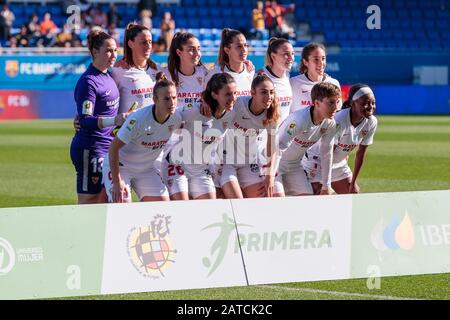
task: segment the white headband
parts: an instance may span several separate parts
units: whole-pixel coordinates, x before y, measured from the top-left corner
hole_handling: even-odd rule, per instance
[[[372,90],[368,87],[361,87],[353,96],[352,101],[354,101],[358,99],[363,96],[371,94],[374,95]]]

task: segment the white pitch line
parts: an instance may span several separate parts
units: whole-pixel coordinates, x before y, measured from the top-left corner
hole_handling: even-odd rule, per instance
[[[411,298],[405,297],[401,297],[382,295],[375,295],[355,293],[333,291],[305,288],[292,288],[279,286],[269,285],[259,285],[256,287],[264,288],[268,288],[278,290],[295,291],[300,292],[320,294],[339,295],[346,296],[350,296],[364,298],[372,298],[388,300],[423,300],[421,299]]]

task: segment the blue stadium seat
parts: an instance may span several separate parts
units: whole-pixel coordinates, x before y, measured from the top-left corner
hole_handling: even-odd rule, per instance
[[[209,14],[209,9],[204,7],[200,7],[198,10],[198,15],[203,18],[203,17],[207,17]]]
[[[441,20],[437,20],[436,24],[439,29],[449,29],[449,21],[445,19],[439,19]]]
[[[183,0],[182,6],[183,5],[185,7],[191,8],[195,6],[196,5],[196,1],[194,0]]]
[[[331,30],[333,27],[333,25],[332,20],[327,19],[323,21],[323,28],[326,33],[327,30]]]
[[[311,31],[316,32],[320,32],[322,29],[322,24],[321,20],[312,20],[310,23]]]
[[[219,8],[211,8],[210,11],[211,16],[214,20],[215,17],[220,17],[221,15],[221,9]]]
[[[302,9],[296,9],[295,14],[295,18],[300,21],[302,21],[306,19],[307,15],[306,16],[306,11]]]
[[[205,18],[200,19],[200,27],[203,28],[211,28],[212,26],[212,19],[204,17]],[[210,33],[209,34],[210,36]]]
[[[414,29],[423,29],[423,20],[419,19],[415,19],[417,20],[412,20],[411,23],[411,28]]]
[[[306,13],[306,16],[310,19],[317,19],[318,17],[318,10],[315,8],[312,7],[310,8],[305,9]]]
[[[233,13],[233,9],[229,8],[223,8],[221,11],[222,16],[225,17],[230,17]]]
[[[342,12],[341,10],[341,14],[342,18],[347,20],[351,18],[351,11],[347,10],[343,10]]]
[[[344,21],[340,19],[336,19],[338,20],[332,20],[334,27],[338,31],[344,27]]]
[[[436,16],[436,14],[434,10],[426,10],[424,14],[425,18],[429,18],[434,19]]]
[[[331,10],[329,13],[329,15],[330,19],[335,20],[339,19],[341,15],[341,11],[339,10]]]
[[[200,20],[198,18],[194,18],[192,17],[188,19],[189,23],[189,27],[195,29],[200,28]]]
[[[223,25],[222,19],[218,17],[214,17],[214,19],[212,19],[212,26],[213,28],[222,29],[222,25]]]
[[[416,19],[422,19],[422,11],[421,11],[417,9],[412,9],[410,13],[411,17],[411,18]]]
[[[428,19],[424,20],[424,25],[425,29],[431,29],[435,27],[435,21],[431,19]]]
[[[329,42],[333,42],[337,41],[338,37],[337,32],[335,31],[327,31],[325,35],[325,37],[328,43]]]

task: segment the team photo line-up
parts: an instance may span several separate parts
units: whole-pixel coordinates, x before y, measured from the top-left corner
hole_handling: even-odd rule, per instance
[[[147,27],[131,22],[125,30],[123,59],[117,61],[117,48],[115,40],[102,30],[92,30],[87,39],[92,62],[78,81],[74,90],[77,112],[74,122],[75,133],[70,148],[70,154],[76,173],[78,203],[131,202],[131,190],[135,191],[140,201],[157,201],[197,199],[275,197],[360,192],[356,181],[361,169],[367,148],[372,143],[377,124],[374,95],[369,86],[360,83],[351,86],[347,100],[342,103],[339,82],[325,73],[326,49],[321,43],[310,43],[301,50],[300,75],[290,78],[289,73],[294,61],[294,47],[285,38],[270,38],[266,52],[264,69],[256,70],[247,57],[249,47],[244,36],[239,30],[223,29],[217,62],[211,70],[202,64],[199,40],[189,32],[177,32],[170,45],[167,67],[162,67],[151,59],[152,47],[152,34]],[[349,153],[357,148],[353,172],[348,163]]]

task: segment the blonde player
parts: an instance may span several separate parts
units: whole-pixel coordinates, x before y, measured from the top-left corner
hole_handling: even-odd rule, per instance
[[[185,107],[182,115],[184,122],[183,138],[181,143],[176,144],[171,151],[168,157],[169,163],[165,181],[171,195],[180,191],[189,193],[190,197],[194,199],[212,199],[216,198],[216,194],[215,185],[213,181],[211,164],[216,158],[215,153],[225,135],[229,126],[231,126],[234,116],[233,107],[236,100],[236,83],[232,76],[226,73],[218,73],[213,76],[208,83],[206,88],[202,95],[202,99],[208,104],[211,109],[212,115],[211,117],[205,115],[201,108],[200,103],[196,103],[191,107]],[[185,175],[176,175],[177,164],[182,167]]]
[[[336,114],[335,119],[338,128],[338,132],[335,138],[333,156],[333,160],[331,176],[331,186],[338,194],[349,193],[359,193],[359,187],[356,181],[363,164],[365,154],[368,146],[373,143],[373,139],[377,126],[377,119],[373,114],[375,110],[375,97],[370,87],[364,84],[356,84],[350,88],[348,100],[344,104],[343,109]],[[304,155],[302,163],[311,181],[314,191],[320,190],[321,184],[321,166],[320,149],[319,144],[316,144]],[[355,160],[354,171],[353,175],[348,163],[348,154],[358,146]]]
[[[277,100],[279,104],[281,112],[281,116],[280,120],[281,122],[286,119],[290,112],[293,94],[289,78],[289,73],[294,61],[294,50],[292,44],[287,39],[281,38],[271,38],[269,41],[265,57],[265,62],[266,66],[259,72],[263,72],[271,79],[274,84],[276,92]]]
[[[288,118],[281,124],[279,131],[279,146],[281,154],[281,158],[275,184],[275,192],[276,196],[292,195],[290,196],[309,195],[314,193],[301,164],[301,160],[306,150],[316,143],[321,140],[320,150],[322,170],[322,187],[321,194],[333,194],[330,184],[333,139],[336,132],[336,124],[333,118],[337,110],[340,97],[340,89],[336,86],[330,83],[319,83],[314,86],[311,93],[313,101],[313,105],[290,114]]]
[[[172,135],[173,131],[181,127],[182,121],[181,115],[176,111],[177,99],[175,84],[164,77],[154,86],[154,104],[140,109],[130,114],[127,120],[118,132],[109,149],[109,161],[105,161],[104,170],[104,180],[109,202],[131,202],[131,188],[135,191],[141,201],[169,201],[168,191],[161,178],[159,170],[155,167],[154,162],[163,151],[164,146]]]
[[[300,68],[300,75],[294,77],[290,79],[293,95],[293,99],[291,109],[292,112],[305,108],[312,105],[311,92],[313,86],[320,82],[329,82],[339,87],[341,86],[338,81],[325,73],[326,63],[326,51],[324,45],[317,43],[309,43],[302,49]],[[339,110],[343,104],[340,99],[339,106]]]
[[[201,62],[201,53],[200,42],[192,33],[184,32],[177,32],[174,36],[169,49],[168,66],[165,71],[168,78],[174,82],[177,88],[178,102],[178,108],[192,108],[194,104],[198,102],[206,85],[205,81],[208,70]],[[184,190],[179,190],[170,195],[172,200],[189,200],[188,192]],[[169,160],[162,160],[161,169],[165,178],[171,176],[170,165]],[[167,147],[167,153],[180,140],[180,136],[174,135],[169,143]],[[175,176],[184,176],[184,172],[181,166],[178,166],[174,172]],[[187,181],[186,177],[182,178]],[[166,158],[167,154],[163,157]]]
[[[146,27],[142,25],[133,23],[129,23],[125,29],[124,44],[124,55],[122,60],[118,61],[112,70],[112,75],[119,89],[121,98],[119,109],[126,113],[128,109],[134,102],[138,103],[138,108],[151,105],[153,102],[153,88],[155,84],[157,72],[163,71],[160,65],[155,63],[150,57],[152,50],[152,35],[150,30]]]
[[[270,166],[276,161],[272,161],[272,153],[275,149],[275,140],[276,130],[280,116],[280,111],[279,106],[276,100],[275,88],[273,83],[267,75],[263,74],[258,74],[252,82],[251,97],[242,96],[237,99],[234,108],[234,119],[231,125],[234,133],[234,139],[230,139],[230,135],[226,134],[226,139],[224,143],[223,167],[220,178],[221,187],[224,193],[227,198],[243,198],[244,196],[248,198],[270,196],[273,194],[274,176]],[[261,136],[266,130],[268,138],[266,145],[269,155],[267,172],[263,172],[259,166],[258,153]]]

